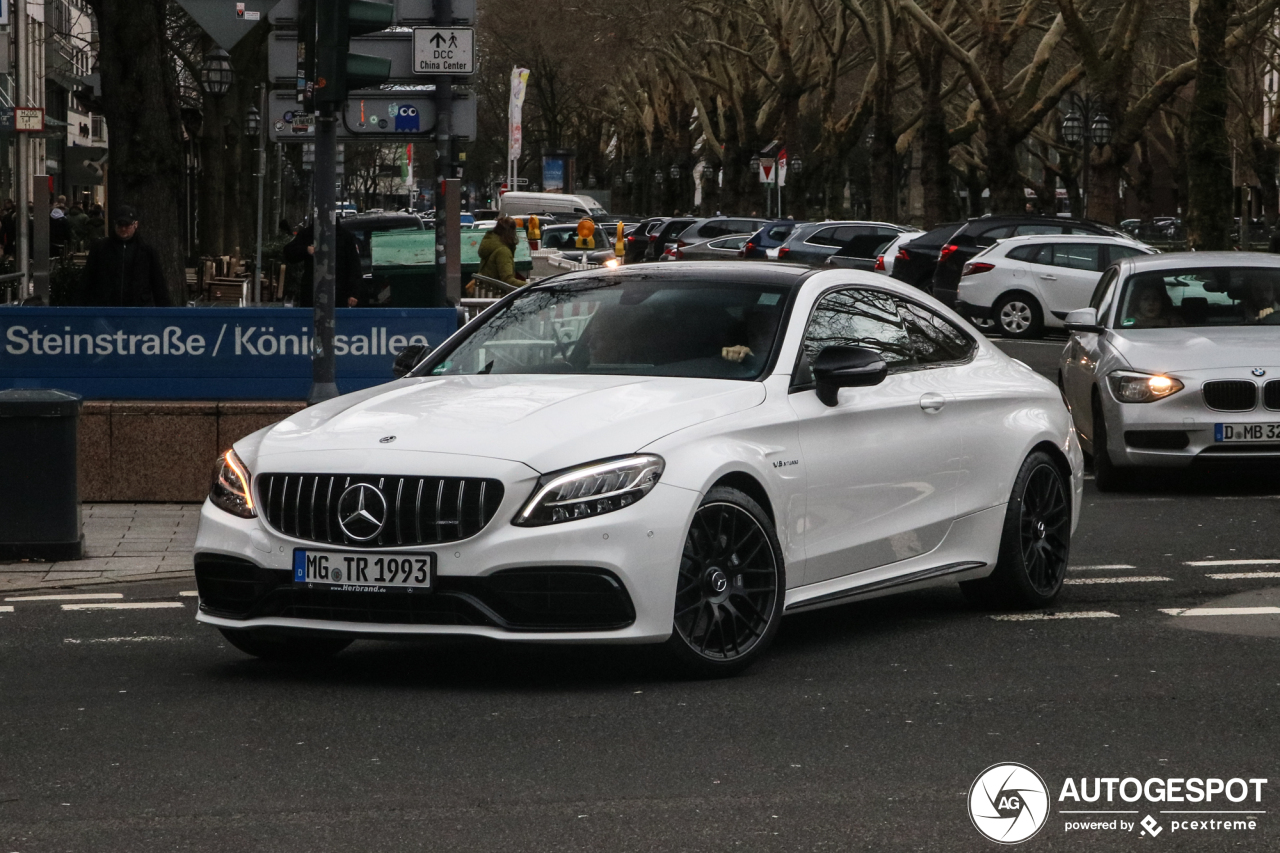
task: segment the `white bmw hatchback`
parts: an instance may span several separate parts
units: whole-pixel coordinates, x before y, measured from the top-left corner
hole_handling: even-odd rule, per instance
[[[1060,592],[1080,503],[1082,455],[1057,387],[999,351],[952,312],[918,291],[873,273],[742,262],[665,264],[568,274],[510,295],[432,352],[404,378],[317,405],[243,439],[222,457],[201,520],[195,555],[200,621],[217,626],[236,647],[254,655],[330,655],[358,637],[453,633],[534,642],[663,643],[687,669],[709,676],[737,671],[765,651],[784,614],[958,580],[967,593],[990,603],[1044,606]]]

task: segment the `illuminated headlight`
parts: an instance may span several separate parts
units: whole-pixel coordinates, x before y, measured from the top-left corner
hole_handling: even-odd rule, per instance
[[[1142,403],[1155,401],[1169,396],[1183,389],[1184,385],[1177,379],[1163,375],[1154,375],[1123,371],[1115,371],[1108,376],[1113,392],[1119,401],[1127,403]]]
[[[216,462],[210,496],[211,502],[217,507],[231,514],[244,518],[255,518],[257,514],[250,487],[251,483],[251,473],[233,450],[228,450]]]
[[[663,459],[652,455],[639,455],[613,460],[608,460],[545,475],[539,480],[532,497],[514,520],[514,524],[522,526],[541,526],[592,517],[622,509],[641,499],[656,485],[664,468]]]
[[[616,258],[611,258],[606,260],[603,265],[608,268],[615,268],[620,265],[620,261]]]

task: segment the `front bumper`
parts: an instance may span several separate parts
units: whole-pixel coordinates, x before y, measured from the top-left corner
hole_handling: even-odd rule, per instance
[[[1100,390],[1107,426],[1107,451],[1113,463],[1120,466],[1177,468],[1189,466],[1194,462],[1214,463],[1236,461],[1280,460],[1280,442],[1226,442],[1217,440],[1217,427],[1221,424],[1280,424],[1280,410],[1266,409],[1261,393],[1256,406],[1251,411],[1231,412],[1210,409],[1205,403],[1202,388],[1204,382],[1225,379],[1239,379],[1246,370],[1232,369],[1170,374],[1184,383],[1184,389],[1163,400],[1141,404],[1117,402],[1105,380]],[[1267,368],[1267,377],[1276,376],[1280,369]]]
[[[679,561],[688,525],[701,497],[694,491],[659,483],[648,496],[627,508],[603,516],[536,528],[516,527],[509,522],[527,495],[527,489],[507,501],[484,530],[467,540],[428,547],[361,549],[362,556],[431,551],[437,554],[436,582],[431,592],[356,592],[292,582],[292,561],[295,548],[334,548],[282,535],[256,519],[240,519],[204,503],[194,556],[200,599],[197,620],[228,629],[266,628],[333,631],[362,635],[460,634],[519,641],[644,643],[664,641],[671,633]]]

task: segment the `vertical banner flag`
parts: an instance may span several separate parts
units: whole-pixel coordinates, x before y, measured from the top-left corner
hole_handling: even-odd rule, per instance
[[[788,161],[787,158],[787,152],[784,146],[779,153],[777,159],[777,182],[779,187],[785,187]]]
[[[530,71],[526,69],[514,67],[512,72],[509,108],[509,160],[514,161],[520,156],[522,149],[522,106],[525,98],[527,81]]]

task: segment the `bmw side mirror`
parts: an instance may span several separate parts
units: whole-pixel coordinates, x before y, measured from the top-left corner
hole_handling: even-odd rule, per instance
[[[395,378],[401,378],[408,374],[429,355],[431,348],[427,346],[412,344],[403,348],[397,355],[393,364],[392,371]]]
[[[887,377],[887,366],[880,353],[862,347],[830,346],[823,349],[814,360],[812,367],[818,399],[830,408],[838,404],[838,389],[845,387],[866,387],[880,384]]]
[[[1096,309],[1091,307],[1070,311],[1064,321],[1065,328],[1070,332],[1091,333],[1101,333],[1104,329],[1098,322]]]

